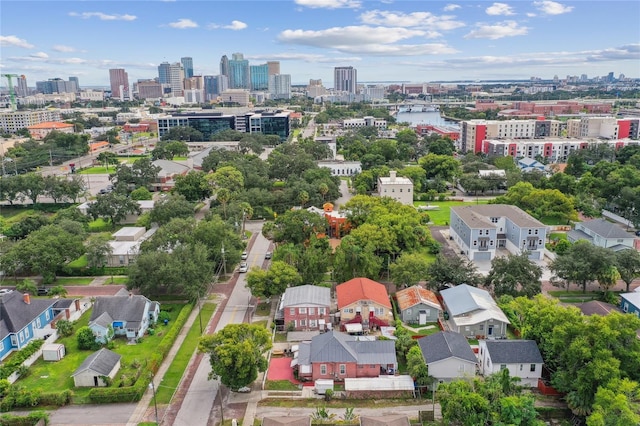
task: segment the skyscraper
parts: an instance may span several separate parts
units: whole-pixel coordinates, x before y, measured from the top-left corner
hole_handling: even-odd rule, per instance
[[[176,62],[169,65],[169,79],[168,83],[171,88],[171,92],[172,96],[183,96],[183,90],[184,70],[180,62]]]
[[[189,78],[193,77],[194,74],[193,61],[192,57],[182,57],[181,59],[181,63],[183,67],[184,71],[184,74],[185,78]]]
[[[268,70],[268,74],[269,76],[277,74],[280,74],[280,62],[278,61],[268,61],[267,64]]]
[[[350,66],[351,67],[334,67],[334,91],[344,91],[355,94],[357,89],[357,70]]]
[[[276,74],[269,76],[269,91],[271,98],[276,99],[291,99],[291,76],[288,74]]]
[[[220,63],[220,75],[225,75],[228,79],[230,74],[229,71],[229,61],[227,56],[225,55],[224,54],[221,58]]]
[[[229,69],[229,87],[232,89],[251,89],[249,62],[244,58],[242,53],[234,53],[231,60],[228,61]]]
[[[76,85],[75,86],[74,92],[80,92],[79,80],[78,77],[69,76],[69,81],[72,85]]]
[[[20,97],[24,97],[28,95],[29,93],[26,77],[25,75],[21,75],[17,80],[15,87],[15,91],[16,95]]]
[[[126,71],[121,68],[115,69],[109,69],[111,92],[111,97],[116,99],[123,100],[129,97],[129,86],[128,75]]]
[[[264,91],[268,89],[269,77],[268,68],[268,64],[264,64],[260,65],[254,65],[250,66],[251,90],[258,91]]]
[[[171,65],[167,62],[162,62],[158,67],[159,84],[169,84],[170,77],[169,79],[170,72],[169,70]]]

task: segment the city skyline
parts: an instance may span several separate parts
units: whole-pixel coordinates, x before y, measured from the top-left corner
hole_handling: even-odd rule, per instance
[[[125,68],[131,82],[158,77],[158,67],[162,62],[179,63],[182,58],[193,58],[193,75],[219,75],[221,56],[242,53],[252,66],[280,60],[281,74],[291,74],[291,84],[306,84],[311,79],[321,79],[326,87],[332,87],[334,67],[353,67],[358,70],[358,81],[404,81],[411,82],[471,80],[527,79],[534,76],[546,79],[586,74],[591,78],[611,73],[640,78],[640,26],[636,23],[640,12],[640,3],[632,1],[522,1],[500,2],[479,1],[437,2],[336,0],[248,1],[147,1],[117,2],[93,1],[11,1],[3,1],[0,40],[0,67],[3,73],[25,74],[30,87],[38,80],[74,76],[79,78],[80,86],[109,86],[109,69]]]

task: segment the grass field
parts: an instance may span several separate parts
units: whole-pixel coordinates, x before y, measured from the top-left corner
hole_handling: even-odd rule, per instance
[[[93,281],[93,277],[58,277],[53,284],[66,286],[67,285],[89,285]]]
[[[82,170],[77,173],[80,174],[110,174],[115,172],[116,167],[117,166],[113,165],[107,168],[103,166],[95,166],[88,168]]]
[[[128,277],[126,276],[114,276],[109,278],[105,281],[104,285],[126,285],[128,282]]]
[[[201,335],[199,319],[191,327],[186,337],[172,361],[168,369],[162,379],[162,383],[158,387],[156,393],[157,402],[161,404],[169,404],[175,390],[178,386],[186,368],[188,363],[197,347]],[[203,326],[206,326],[215,310],[216,305],[212,303],[204,303],[202,307],[201,316]]]
[[[453,206],[474,205],[479,204],[487,204],[487,200],[480,200],[477,202],[447,201],[431,201],[427,202],[419,201],[413,202],[415,207],[427,205],[440,207],[436,210],[423,210],[430,215],[432,224],[439,226],[445,226],[449,224],[450,218],[450,208]]]
[[[73,403],[88,403],[88,394],[91,388],[75,388],[71,375],[79,366],[93,351],[79,350],[75,335],[68,337],[61,338],[57,342],[65,345],[66,355],[62,360],[55,362],[46,362],[40,359],[30,367],[28,376],[20,379],[15,383],[30,390],[37,389],[44,392],[52,389],[59,390],[70,389],[74,391]],[[123,375],[134,376],[140,367],[135,365],[142,365],[155,351],[157,346],[162,339],[168,327],[171,327],[178,315],[183,305],[171,305],[172,308],[170,312],[171,319],[168,326],[157,325],[155,336],[145,336],[142,342],[134,345],[128,345],[125,338],[114,338],[115,347],[113,351],[121,355],[121,367],[114,379],[114,383],[119,381]],[[87,325],[92,311],[88,310],[75,324],[75,330]],[[164,309],[170,305],[163,305]]]
[[[266,390],[270,390],[291,391],[298,391],[299,389],[298,385],[294,384],[287,380],[271,380],[266,382],[265,386]]]

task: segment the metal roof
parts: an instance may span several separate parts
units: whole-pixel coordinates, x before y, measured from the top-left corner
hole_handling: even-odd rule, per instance
[[[290,287],[285,290],[283,301],[283,307],[289,307],[301,305],[309,306],[310,305],[329,307],[331,305],[330,288],[312,285],[301,285],[303,286]]]
[[[382,375],[378,377],[356,378],[345,378],[344,383],[345,391],[381,391],[404,390],[414,391],[415,386],[412,377],[408,375],[401,375],[397,376],[391,375]]]
[[[319,335],[313,338],[309,350],[309,363],[320,362],[354,362],[358,364],[396,364],[397,361],[394,342],[390,340],[376,340],[372,341],[368,339],[361,340],[358,337],[335,331],[331,331]],[[304,346],[301,344],[299,353],[300,363],[303,364],[303,358],[306,354],[303,350]]]
[[[468,324],[472,324],[489,319],[494,319],[509,324],[510,322],[506,316],[498,306],[489,293],[485,290],[470,286],[466,284],[463,284],[441,291],[441,295],[446,309],[451,316],[458,325]]]
[[[633,234],[627,232],[619,226],[604,219],[599,218],[588,221],[582,222],[581,221],[580,226],[591,231],[600,236],[604,238],[611,239],[621,239],[636,238]]]
[[[401,311],[412,307],[421,304],[440,310],[443,310],[435,294],[431,291],[423,288],[417,285],[398,291],[396,294],[398,305]]]

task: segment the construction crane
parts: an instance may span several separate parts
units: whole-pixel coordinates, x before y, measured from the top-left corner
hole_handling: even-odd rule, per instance
[[[13,83],[12,78],[19,78],[20,76],[16,74],[2,74],[2,76],[7,78],[8,82],[10,101],[11,108],[12,112],[17,110],[17,106],[15,94],[15,89]]]

